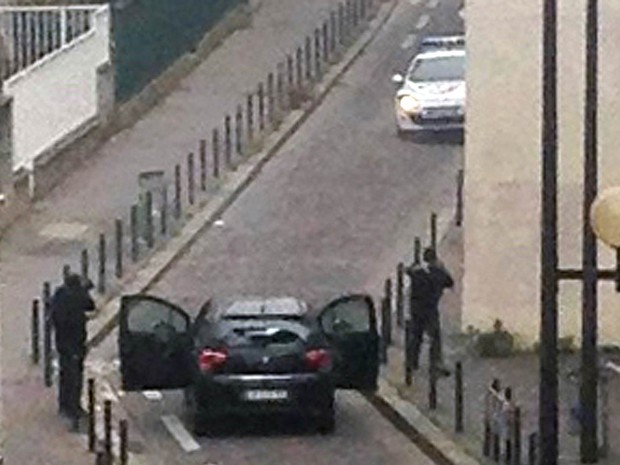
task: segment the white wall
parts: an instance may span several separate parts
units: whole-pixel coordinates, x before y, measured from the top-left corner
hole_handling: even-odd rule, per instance
[[[465,165],[464,269],[463,324],[489,330],[495,318],[499,318],[528,345],[538,339],[540,314],[539,297],[540,204],[542,48],[542,0],[499,2],[495,0],[466,0],[468,54],[468,114]],[[558,1],[560,10],[558,43],[559,65],[559,252],[561,266],[579,268],[581,264],[583,121],[585,50],[585,0]],[[620,71],[620,54],[617,49],[620,39],[620,2],[600,1],[599,146],[600,188],[620,184],[620,90],[618,78]],[[620,344],[620,296],[614,292],[612,283],[600,283],[599,328],[601,342]],[[560,333],[564,336],[575,336],[578,342],[581,330],[581,284],[563,282],[560,293]],[[600,266],[614,266],[613,254],[599,242]]]
[[[22,168],[31,169],[33,161],[37,156],[89,120],[97,115],[97,68],[110,60],[109,47],[110,16],[108,6],[101,6],[94,15],[94,28],[79,38],[45,57],[30,67],[8,79],[5,83],[5,94],[13,96],[14,171]]]

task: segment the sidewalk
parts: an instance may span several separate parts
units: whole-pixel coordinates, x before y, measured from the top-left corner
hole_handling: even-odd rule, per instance
[[[56,415],[55,388],[44,389],[41,366],[30,365],[30,311],[32,299],[41,296],[41,283],[51,279],[53,288],[59,283],[62,264],[67,263],[77,271],[80,251],[95,244],[99,232],[109,232],[115,218],[127,218],[129,206],[137,200],[137,176],[140,171],[163,169],[170,175],[176,163],[183,163],[189,152],[198,152],[199,139],[206,139],[210,145],[212,127],[221,127],[226,113],[233,114],[237,104],[244,104],[246,92],[255,92],[259,82],[265,82],[268,74],[304,41],[339,3],[335,0],[304,2],[296,0],[263,0],[253,5],[255,9],[251,28],[234,33],[181,83],[175,91],[132,128],[119,134],[104,145],[86,166],[82,166],[44,200],[36,205],[32,214],[15,224],[0,241],[0,305],[3,310],[2,337],[3,450],[6,464],[85,465],[93,462],[93,456],[86,454],[81,435],[61,434],[67,427]],[[91,276],[95,267],[95,260],[91,258]],[[111,286],[118,285],[110,278]]]
[[[470,338],[457,333],[460,316],[460,299],[463,273],[462,260],[462,229],[452,226],[439,247],[440,256],[455,277],[456,289],[445,293],[441,308],[444,337],[444,352],[446,365],[452,369],[457,361],[462,361],[464,390],[464,432],[455,434],[454,393],[454,376],[439,380],[437,390],[437,410],[429,409],[428,344],[424,343],[420,363],[420,369],[414,374],[412,386],[408,387],[404,381],[403,335],[400,329],[395,330],[395,342],[389,351],[389,365],[383,369],[384,378],[404,399],[409,400],[426,416],[472,456],[487,464],[482,455],[484,396],[486,388],[495,377],[500,380],[502,390],[506,387],[512,387],[514,401],[521,409],[522,437],[522,463],[527,463],[527,436],[538,430],[538,385],[539,379],[538,358],[536,354],[521,354],[502,359],[481,358],[474,353]],[[568,372],[579,367],[579,354],[562,354],[560,358],[560,438],[561,464],[579,464],[579,438],[568,433],[568,413],[578,397],[578,385],[569,381]],[[609,431],[610,449],[608,458],[599,460],[601,464],[620,464],[620,414],[620,376],[614,376],[609,383]]]

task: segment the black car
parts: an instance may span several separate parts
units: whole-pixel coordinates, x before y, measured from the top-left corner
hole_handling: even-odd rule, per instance
[[[121,298],[119,342],[122,382],[124,391],[184,389],[185,403],[193,432],[199,436],[208,432],[209,426],[230,415],[273,413],[298,413],[314,420],[321,432],[328,433],[334,430],[334,393],[336,388],[376,391],[378,370],[378,338],[375,311],[372,299],[366,295],[349,295],[338,298],[317,311],[295,298],[245,298],[219,303],[209,300],[193,321],[184,310],[160,298],[146,295],[129,295]]]

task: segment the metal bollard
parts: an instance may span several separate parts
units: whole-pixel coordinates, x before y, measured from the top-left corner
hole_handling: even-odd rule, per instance
[[[386,322],[386,342],[388,346],[392,344],[392,289],[391,278],[386,278],[384,285],[384,299],[386,307],[385,313],[387,318],[385,324]]]
[[[360,14],[360,18],[363,22],[366,18],[367,13],[366,4],[366,0],[361,0],[360,3],[360,10],[359,8]]]
[[[297,81],[296,85],[298,90],[302,89],[303,79],[303,67],[302,63],[303,59],[303,54],[302,49],[301,47],[297,47],[296,52],[296,73]]]
[[[175,164],[174,187],[175,185],[174,211],[175,219],[178,220],[181,218],[182,212],[182,201],[181,197],[182,193],[181,188],[181,168],[179,164]]]
[[[537,433],[535,432],[529,435],[528,440],[528,465],[538,465],[538,440]]]
[[[321,33],[319,28],[315,28],[314,33],[314,50],[315,72],[316,80],[319,81],[322,75],[321,56]]]
[[[358,0],[352,0],[352,7],[353,25],[356,29],[359,23],[358,8]]]
[[[384,297],[381,302],[381,339],[380,343],[381,349],[380,360],[382,364],[387,364],[388,362],[389,331],[388,321],[389,317],[389,308]]]
[[[397,265],[396,288],[396,300],[395,304],[396,308],[396,323],[399,328],[403,328],[404,312],[404,273],[405,265],[401,262]]]
[[[88,280],[89,278],[89,260],[88,249],[84,249],[81,251],[80,262],[81,275],[84,280]]]
[[[269,72],[267,79],[267,103],[268,119],[270,126],[274,126],[275,116],[275,98],[274,91],[275,93],[274,84],[274,76],[273,72]]]
[[[328,22],[324,20],[322,27],[322,34],[323,56],[323,61],[328,64],[329,58],[329,47],[328,26]]]
[[[287,54],[287,88],[287,93],[291,91],[291,90],[294,86],[294,62],[293,57],[289,54]],[[290,108],[290,103],[289,106]]]
[[[430,241],[431,239],[430,247],[432,250],[437,251],[437,217],[436,213],[432,212],[430,218]]]
[[[99,252],[98,257],[99,261],[98,276],[98,285],[97,289],[100,294],[104,294],[106,290],[106,263],[107,259],[106,248],[106,241],[105,234],[101,233],[99,236],[99,245],[98,250]]]
[[[277,101],[276,110],[276,119],[278,122],[286,110],[285,106],[284,95],[284,64],[279,62],[277,66],[276,81],[276,103]]]
[[[518,406],[514,408],[513,441],[512,465],[521,465],[521,444],[522,440],[521,423],[521,410]]]
[[[161,201],[160,232],[163,237],[167,236],[168,230],[168,187],[163,185]]]
[[[344,7],[342,3],[339,3],[338,8],[338,30],[339,44],[341,47],[344,43]]]
[[[458,433],[463,432],[464,428],[463,423],[463,382],[462,367],[462,363],[460,362],[456,362],[455,373],[455,431]]]
[[[265,128],[265,96],[264,83],[260,82],[258,85],[257,98],[258,96],[258,106],[259,126],[259,130],[262,132]]]
[[[137,262],[139,258],[138,228],[138,205],[132,205],[130,213],[130,224],[131,246],[131,254],[132,262]]]
[[[188,185],[188,201],[189,205],[194,205],[195,201],[195,168],[194,155],[191,151],[187,156],[187,179]]]
[[[414,263],[416,264],[420,264],[421,262],[421,243],[420,238],[416,236],[414,240]]]
[[[145,238],[147,246],[151,250],[154,246],[154,234],[153,211],[153,203],[152,192],[148,191],[145,195]]]
[[[413,323],[411,319],[407,319],[405,322],[405,346],[404,350],[405,358],[405,384],[409,387],[412,383],[412,377],[411,354],[412,335],[413,327]]]
[[[254,97],[252,93],[249,93],[246,98],[246,117],[247,137],[247,141],[249,145],[253,141],[254,133]]]
[[[213,177],[218,180],[220,176],[220,150],[219,133],[219,129],[215,128],[212,133],[212,141],[213,163]]]
[[[226,115],[224,122],[224,153],[226,167],[229,171],[232,167],[232,120],[230,115]]]
[[[113,457],[112,452],[112,402],[109,400],[105,400],[104,403],[104,448],[106,456],[110,461]]]
[[[106,457],[106,453],[103,451],[99,451],[96,453],[95,464],[96,465],[111,465],[110,461],[111,460]]]
[[[464,175],[464,169],[459,169],[457,176],[457,190],[456,209],[455,220],[456,226],[462,226],[463,218],[463,197]]]
[[[346,0],[345,2],[344,15],[344,22],[345,36],[348,40],[349,39],[351,35],[351,24],[352,20],[351,9],[351,5],[350,0]]]
[[[126,419],[121,419],[119,422],[119,459],[120,465],[128,465],[128,424]]]
[[[53,383],[52,349],[52,332],[51,309],[51,287],[50,283],[46,281],[43,285],[43,293],[42,297],[44,309],[43,317],[44,319],[44,338],[43,345],[44,367],[44,382],[46,387],[51,387]]]
[[[311,63],[312,59],[311,50],[311,38],[308,36],[306,36],[305,41],[305,76],[307,81],[310,82],[312,81]]]
[[[90,452],[94,452],[96,447],[96,410],[95,412],[96,401],[95,380],[92,378],[87,379],[88,412],[88,449]]]
[[[491,384],[487,389],[485,396],[484,425],[483,454],[486,458],[491,455],[491,450],[493,439],[493,432],[491,426],[491,419],[493,407],[495,400],[490,391],[499,392],[500,388],[500,383],[498,379],[494,379]]]
[[[504,439],[504,460],[505,464],[510,465],[512,461],[513,444],[512,437],[514,433],[513,429],[512,394],[512,390],[510,387],[506,387],[504,392],[504,396],[505,400],[509,403],[509,410],[508,412],[509,418],[507,419],[508,433]],[[502,415],[504,413],[502,409]]]
[[[429,351],[429,395],[428,393],[429,409],[432,410],[436,410],[437,406],[437,371],[434,365],[434,362],[431,357],[431,351]]]
[[[38,299],[34,299],[32,302],[31,332],[31,344],[32,352],[31,356],[33,364],[38,364],[40,360],[40,305]]]
[[[235,144],[236,154],[240,156],[243,154],[243,110],[241,105],[237,105],[235,116]]]
[[[118,279],[122,278],[123,274],[123,224],[122,219],[118,218],[115,221],[115,275]]]
[[[333,9],[330,12],[330,35],[329,33],[330,41],[330,53],[334,54],[336,47],[336,38],[337,34],[336,23],[336,13]]]
[[[200,187],[201,191],[205,192],[207,187],[207,153],[206,140],[201,139],[199,143],[199,152],[200,174]]]

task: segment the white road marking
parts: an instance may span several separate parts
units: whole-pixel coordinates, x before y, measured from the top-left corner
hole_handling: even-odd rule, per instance
[[[184,451],[189,452],[199,450],[201,447],[189,433],[176,415],[166,415],[161,417],[164,424],[170,433],[177,441],[183,449]]]
[[[611,370],[615,372],[616,374],[620,374],[620,365],[618,365],[611,361],[608,361],[605,366],[606,368]]]
[[[414,34],[409,34],[402,43],[401,46],[402,49],[408,49],[412,47],[415,43],[416,39],[416,35]]]
[[[162,400],[163,397],[161,392],[159,391],[142,391],[143,394],[146,399],[153,401],[157,401]]]
[[[436,9],[439,4],[439,0],[430,0],[427,6],[430,9]]]
[[[419,30],[420,30],[427,26],[430,20],[430,19],[429,15],[425,14],[424,13],[419,19],[416,25],[416,29]]]

